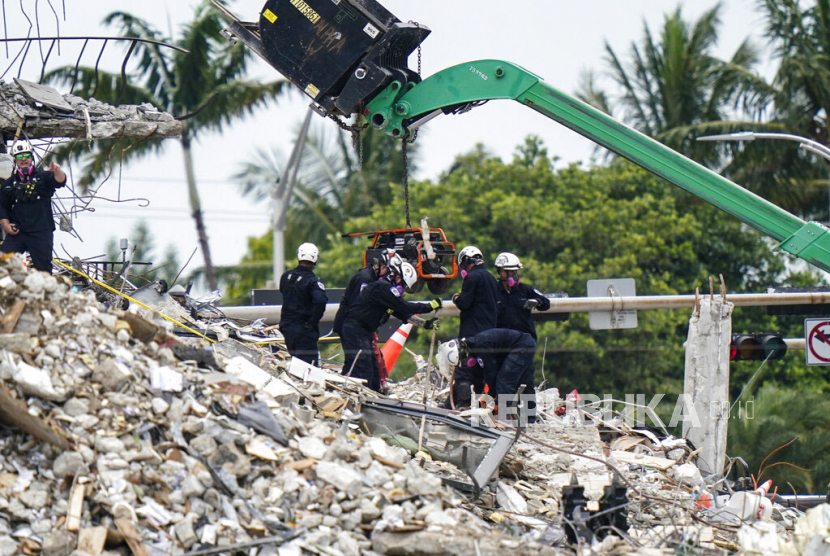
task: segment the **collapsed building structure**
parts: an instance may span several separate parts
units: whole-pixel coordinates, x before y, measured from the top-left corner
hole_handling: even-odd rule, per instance
[[[489,408],[454,413],[423,404],[424,387],[441,389],[440,373],[423,360],[415,377],[395,385],[391,396],[381,397],[335,369],[315,368],[256,344],[257,332],[245,327],[200,322],[165,295],[154,297],[152,311],[135,302],[129,311],[103,309],[91,293],[74,292],[71,280],[26,269],[17,255],[0,259],[0,308],[3,314],[0,341],[0,408],[0,554],[353,554],[505,554],[612,553],[672,554],[683,551],[801,554],[825,545],[830,535],[830,506],[823,504],[806,512],[767,501],[747,509],[730,503],[738,486],[722,477],[702,475],[696,464],[697,451],[684,440],[630,428],[623,417],[604,419],[562,401],[554,388],[539,393],[540,421],[524,430],[495,421]],[[214,341],[196,335],[213,329]],[[743,501],[763,497],[743,491]],[[186,332],[173,319],[197,333]]]

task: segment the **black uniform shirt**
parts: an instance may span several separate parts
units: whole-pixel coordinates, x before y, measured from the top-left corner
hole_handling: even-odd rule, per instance
[[[497,300],[498,308],[498,327],[511,329],[530,334],[535,341],[537,337],[535,323],[531,314],[531,310],[523,308],[528,299],[539,299],[538,309],[543,311],[550,308],[550,300],[543,293],[524,283],[520,283],[509,292],[500,284]]]
[[[497,319],[497,297],[500,286],[494,277],[486,269],[483,264],[474,266],[463,281],[461,292],[455,303],[460,310],[460,319],[459,336],[468,337],[489,329],[496,327]]]
[[[494,328],[464,339],[472,357],[482,357],[490,355],[494,355],[502,359],[515,350],[527,353],[535,353],[535,343],[527,334],[515,330],[499,328]]]
[[[428,303],[408,302],[404,300],[400,291],[386,279],[382,279],[369,284],[364,287],[356,300],[349,308],[346,314],[346,319],[352,319],[356,321],[366,330],[370,332],[375,332],[382,322],[384,317],[390,312],[397,318],[404,322],[415,314],[429,313],[433,310]]]
[[[280,322],[280,326],[287,326],[301,324],[307,328],[316,330],[325,310],[328,299],[325,293],[325,287],[311,269],[301,265],[284,273],[280,280],[280,290],[283,296],[283,302]]]
[[[64,186],[66,182],[58,183],[53,172],[38,169],[34,169],[31,175],[25,174],[21,177],[20,173],[16,168],[11,177],[6,180],[0,188],[0,219],[7,219],[18,226],[21,231],[27,233],[51,230],[56,230],[52,210],[51,199],[57,189]]]
[[[333,329],[338,335],[342,333],[342,325],[345,320],[348,309],[357,299],[364,286],[377,281],[377,276],[372,266],[368,266],[363,268],[352,277],[341,299],[337,313],[335,317]]]

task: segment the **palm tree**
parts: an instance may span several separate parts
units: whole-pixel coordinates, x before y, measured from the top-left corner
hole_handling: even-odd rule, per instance
[[[184,124],[181,142],[192,213],[204,258],[206,278],[211,289],[217,288],[193,165],[191,145],[200,134],[220,130],[234,120],[249,114],[280,93],[287,82],[281,80],[262,83],[245,79],[244,75],[254,52],[240,43],[232,46],[220,33],[225,24],[219,11],[208,0],[204,0],[196,9],[193,20],[182,26],[178,37],[166,37],[148,22],[124,12],[114,12],[105,17],[104,24],[118,26],[122,35],[172,43],[187,50],[189,54],[165,49],[153,44],[137,43],[134,50],[138,63],[132,74],[134,82],[122,83],[120,75],[98,71],[91,68],[80,68],[75,93],[84,97],[94,96],[103,101],[136,104],[149,103],[180,118]],[[108,172],[113,160],[135,160],[162,149],[160,141],[151,139],[135,142],[117,139],[97,142],[88,154],[74,152],[75,145],[68,146],[62,154],[84,160],[86,166],[79,185],[87,188]],[[73,82],[76,68],[67,66],[51,72],[47,77],[49,81],[67,84]]]
[[[617,112],[621,119],[636,129],[701,162],[713,164],[718,161],[718,147],[710,143],[696,143],[695,138],[700,135],[733,131],[744,127],[743,123],[727,121],[727,109],[740,105],[756,78],[750,70],[759,58],[747,40],[743,42],[728,62],[717,59],[711,53],[718,39],[720,4],[690,24],[682,18],[680,7],[666,18],[657,41],[646,24],[641,44],[631,43],[630,63],[625,64],[609,44],[605,45],[610,75],[623,92],[617,99],[598,88],[595,75],[588,74],[577,96],[611,115]]]
[[[830,111],[830,0],[818,0],[805,9],[795,0],[763,0],[761,4],[765,13],[767,38],[774,48],[774,57],[780,62],[772,83],[767,84],[758,79],[753,85],[754,95],[752,102],[756,113],[768,112],[767,122],[749,129],[789,133],[805,137],[826,145],[830,145],[827,116]],[[806,218],[830,218],[828,214],[827,187],[828,169],[825,162],[786,143],[765,141],[756,141],[738,150],[727,171],[743,183],[753,183],[762,187],[789,190],[795,201],[793,208]]]
[[[291,246],[308,240],[322,247],[329,245],[331,237],[343,233],[342,224],[351,217],[367,215],[376,204],[387,204],[393,201],[393,190],[389,185],[403,182],[404,171],[401,149],[401,142],[371,128],[364,130],[359,139],[362,148],[355,148],[349,135],[327,123],[323,126],[313,126],[306,138],[299,165],[297,181],[289,205],[285,227],[284,241]],[[280,151],[258,149],[252,159],[242,164],[233,178],[240,184],[243,194],[259,201],[270,200],[275,184],[285,182],[287,161]],[[417,152],[414,145],[408,145],[409,174],[413,173]]]

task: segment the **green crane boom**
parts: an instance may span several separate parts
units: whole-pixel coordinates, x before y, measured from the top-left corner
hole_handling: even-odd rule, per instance
[[[258,22],[243,22],[214,0],[232,22],[225,32],[231,40],[241,40],[313,99],[319,111],[330,116],[363,114],[371,125],[403,140],[412,140],[414,130],[438,114],[461,113],[489,100],[514,99],[710,203],[780,242],[779,248],[806,261],[830,273],[830,236],[827,228],[816,222],[806,222],[583,102],[547,85],[537,76],[515,64],[496,60],[482,60],[458,65],[439,72],[422,81],[419,75],[406,67],[407,58],[431,32],[422,24],[401,22],[375,0],[266,0]]]
[[[443,70],[417,84],[410,83],[404,88],[400,82],[394,82],[368,103],[366,115],[372,125],[396,137],[402,137],[425,116],[429,117],[437,111],[447,112],[462,111],[488,100],[513,99],[533,109],[710,203],[780,242],[780,248],[830,273],[830,236],[827,228],[815,222],[806,222],[658,142],[627,126],[589,105],[552,87],[530,72],[514,64],[496,60],[482,60],[462,64]]]

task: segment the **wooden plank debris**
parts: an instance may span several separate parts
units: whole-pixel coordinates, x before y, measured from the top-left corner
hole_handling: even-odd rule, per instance
[[[130,520],[123,518],[115,519],[115,524],[118,530],[124,537],[126,542],[135,556],[149,556],[149,553],[143,544],[140,536]]]
[[[98,526],[98,527],[83,528],[79,533],[78,544],[78,550],[87,553],[91,556],[100,556],[103,552],[108,533],[105,527]]]
[[[26,302],[22,300],[16,300],[3,318],[3,333],[8,334],[12,333],[23,311],[26,306]]]
[[[619,462],[649,467],[660,470],[665,470],[676,464],[675,460],[650,456],[643,454],[621,451],[612,451],[611,456]]]
[[[76,532],[80,530],[81,518],[83,511],[86,485],[78,481],[73,487],[70,494],[67,512],[66,529],[69,531]]]
[[[66,439],[40,419],[29,414],[27,405],[13,397],[8,389],[0,382],[0,421],[8,425],[13,426],[31,435],[41,441],[47,442],[63,450],[67,450],[69,446]]]

